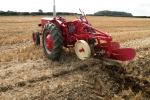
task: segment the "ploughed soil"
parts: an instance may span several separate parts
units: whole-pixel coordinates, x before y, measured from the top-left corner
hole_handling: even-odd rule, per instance
[[[42,43],[38,46],[34,46],[32,40],[31,36],[32,30],[38,28],[33,25],[38,23],[36,20],[36,22],[30,17],[24,21],[21,16],[19,21],[13,20],[8,17],[6,21],[4,17],[2,22],[0,24],[1,29],[0,32],[0,83],[0,100],[9,100],[13,99],[22,100],[80,100],[146,100],[150,99],[150,46],[149,48],[150,41],[149,37],[145,37],[139,38],[132,40],[121,42],[121,47],[131,47],[135,49],[137,55],[133,60],[124,62],[118,61],[114,61],[118,64],[113,64],[109,62],[100,59],[90,58],[82,61],[76,56],[74,52],[63,48],[62,54],[58,62],[52,61],[47,58],[44,53]],[[15,16],[11,18],[16,18]],[[7,28],[3,26],[9,27]],[[147,30],[143,30],[144,32]],[[10,23],[3,23],[8,22]],[[16,27],[13,26],[16,25]],[[149,32],[149,30],[146,31]]]

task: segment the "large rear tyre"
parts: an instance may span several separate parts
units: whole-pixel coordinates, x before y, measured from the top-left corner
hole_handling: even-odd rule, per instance
[[[35,45],[39,45],[40,43],[40,37],[38,31],[34,30],[32,34],[33,41]]]
[[[62,39],[61,32],[58,27],[54,24],[50,23],[51,24],[47,24],[44,26],[42,39],[44,51],[46,56],[50,59],[54,61],[60,60],[59,59],[60,55],[61,55],[63,44]]]

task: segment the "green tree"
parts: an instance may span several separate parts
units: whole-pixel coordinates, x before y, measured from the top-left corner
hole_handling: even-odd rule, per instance
[[[126,17],[130,17],[134,16],[130,13],[125,12],[113,11],[105,10],[103,11],[99,11],[95,13],[94,14],[94,15],[101,16],[115,16]]]
[[[43,13],[43,10],[39,9],[39,11],[38,9],[39,13]]]

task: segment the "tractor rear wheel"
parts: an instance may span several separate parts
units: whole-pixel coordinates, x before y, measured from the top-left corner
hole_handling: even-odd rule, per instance
[[[44,51],[47,57],[52,60],[55,61],[55,60],[59,60],[60,55],[61,55],[63,44],[62,39],[61,32],[58,27],[54,24],[50,23],[51,24],[47,24],[44,26],[42,39]]]
[[[35,45],[39,45],[40,43],[40,39],[38,31],[34,30],[36,31],[33,31],[32,35],[33,41]]]

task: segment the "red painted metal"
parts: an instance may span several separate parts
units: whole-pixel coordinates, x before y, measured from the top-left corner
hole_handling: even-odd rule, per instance
[[[96,40],[98,44],[94,46],[94,50],[97,52],[103,50],[107,51],[106,52],[104,56],[113,59],[126,61],[124,60],[130,60],[134,58],[135,56],[135,50],[130,48],[122,48],[121,50],[119,43],[115,42],[112,42],[112,37],[108,34],[100,30],[93,27],[89,24],[85,14],[80,9],[80,11],[84,16],[80,18],[76,17],[78,16],[74,14],[71,14],[77,18],[73,21],[71,21],[67,22],[64,18],[60,17],[48,18],[41,18],[41,23],[42,29],[40,33],[42,34],[43,32],[44,25],[48,23],[52,23],[56,25],[60,30],[62,34],[63,39],[63,43],[66,48],[69,48],[71,44],[73,47],[77,40],[85,40],[88,44],[90,39]],[[51,51],[53,46],[52,43],[52,38],[49,34],[46,38],[46,42],[47,46]],[[105,41],[105,43],[101,43],[101,39],[103,41]],[[82,49],[81,51],[83,51]]]
[[[108,44],[106,43],[99,43],[101,44],[94,47],[97,48],[99,50],[107,50],[105,51],[109,50]],[[119,49],[120,47],[119,43],[115,42],[110,42],[112,49],[113,50]]]
[[[135,56],[136,54],[134,49],[130,48],[121,48],[123,49],[119,49],[113,50],[112,55],[109,57],[116,60],[126,61],[127,60],[132,60]]]
[[[79,52],[84,52],[85,50],[84,51],[83,46],[80,50],[79,48]]]
[[[37,40],[36,39],[36,35],[34,34],[32,34],[33,41],[35,44]]]
[[[53,48],[53,44],[52,37],[49,33],[46,37],[46,40],[45,40],[47,48],[51,51]]]

